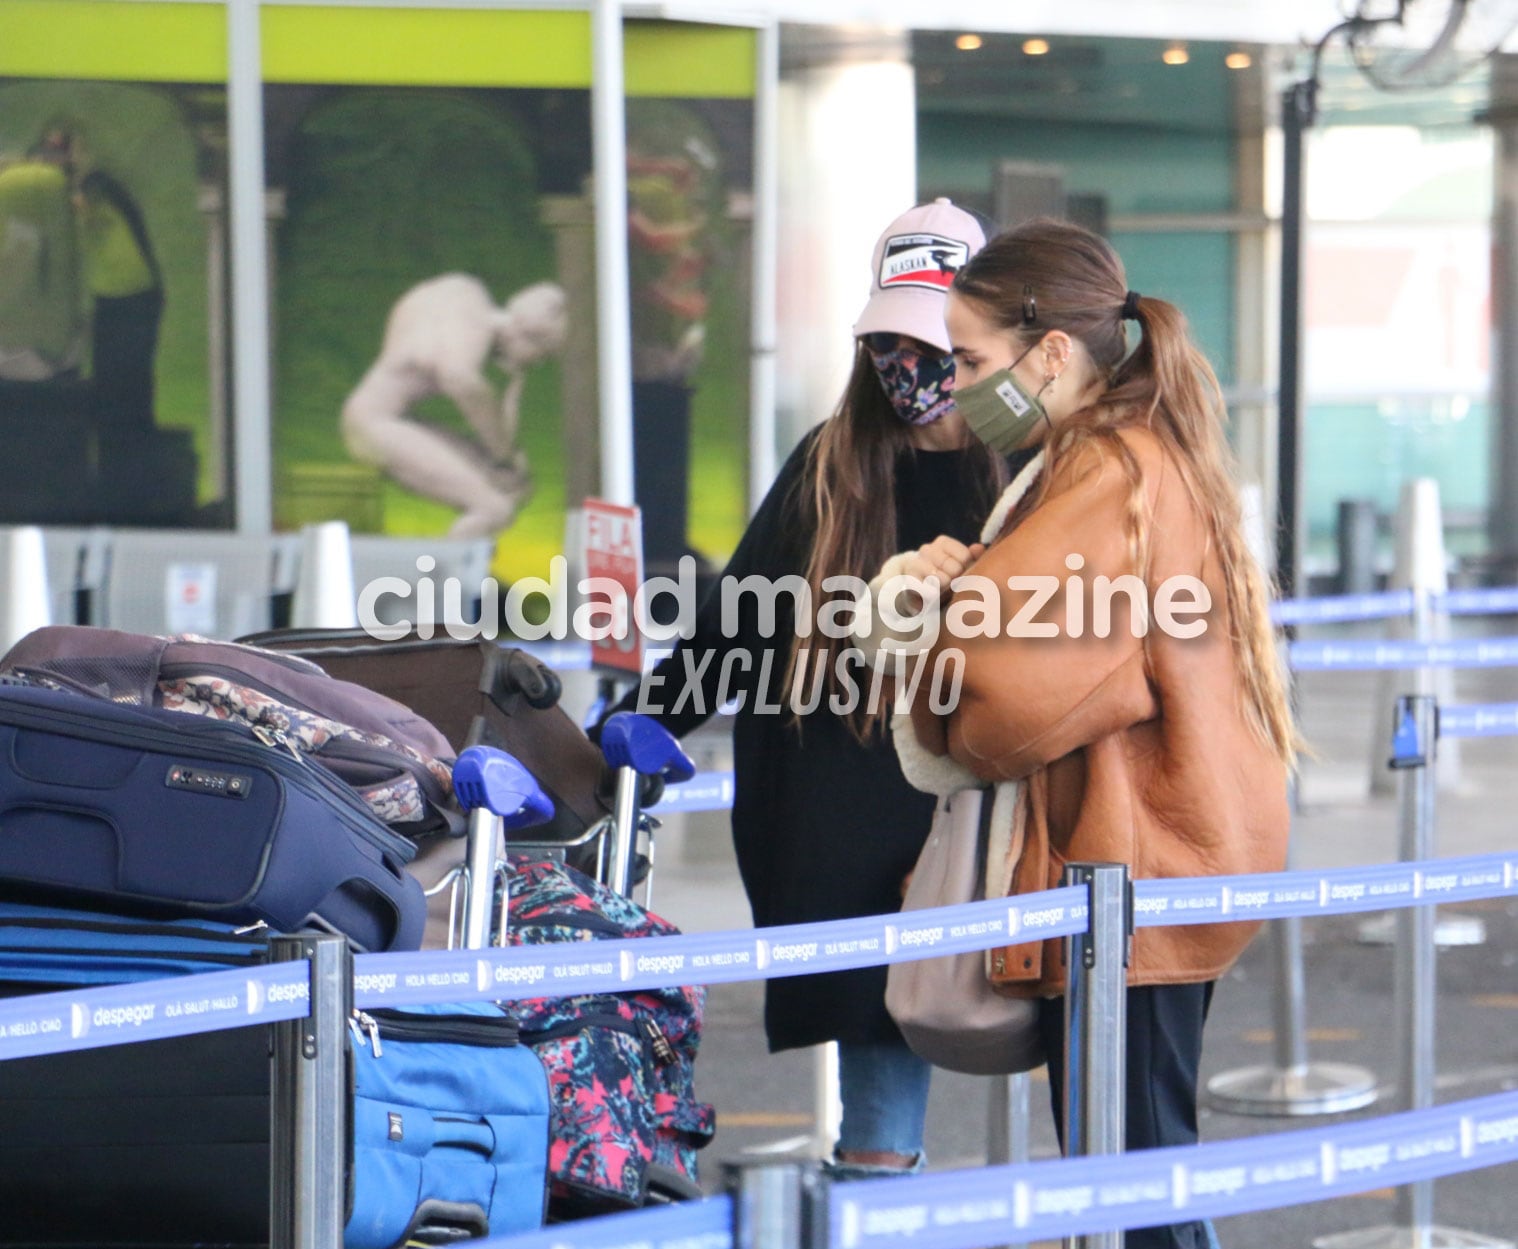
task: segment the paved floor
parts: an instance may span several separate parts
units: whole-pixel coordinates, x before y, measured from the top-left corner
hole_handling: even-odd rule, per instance
[[[1383,679],[1374,674],[1311,674],[1299,683],[1300,722],[1316,753],[1303,767],[1301,809],[1292,837],[1295,866],[1310,868],[1394,860],[1397,856],[1396,796],[1370,794],[1371,758],[1385,754],[1384,731],[1372,749],[1372,723]],[[766,1055],[760,1019],[761,985],[742,984],[712,990],[697,1090],[719,1108],[719,1132],[704,1162],[707,1186],[718,1185],[721,1159],[772,1146],[798,1145],[813,1134],[814,1060],[811,1051]],[[1452,1100],[1518,1087],[1518,900],[1460,907],[1486,921],[1485,944],[1445,949],[1439,956],[1438,1096]],[[1311,1061],[1355,1064],[1371,1072],[1383,1092],[1378,1104],[1347,1118],[1373,1117],[1395,1108],[1397,1019],[1392,1004],[1392,950],[1360,943],[1357,918],[1328,918],[1304,922],[1307,1042]],[[723,816],[690,816],[662,840],[654,907],[691,931],[746,925],[747,911],[733,866]],[[1513,845],[1518,809],[1518,738],[1459,742],[1459,775],[1439,798],[1436,852],[1451,855],[1489,852]],[[1271,1061],[1273,1034],[1271,941],[1258,940],[1218,988],[1204,1059],[1204,1077]],[[1395,1218],[1394,1193],[1385,1192],[1232,1218],[1218,1225],[1224,1249],[1275,1249],[1311,1245],[1318,1236],[1387,1224]],[[988,1081],[939,1072],[930,1103],[928,1149],[933,1169],[979,1166],[986,1158]],[[1442,1180],[1436,1185],[1436,1221],[1449,1227],[1518,1239],[1518,1169],[1510,1166]],[[1203,1109],[1203,1139],[1215,1140],[1329,1124],[1334,1118],[1246,1117]],[[1453,694],[1459,702],[1518,701],[1518,673],[1503,670],[1458,673]],[[1035,1072],[1030,1132],[1033,1157],[1056,1153],[1043,1073]],[[1518,635],[1518,619],[1457,623],[1457,632]],[[695,743],[715,760],[723,750],[719,732]],[[1368,626],[1340,628],[1341,636],[1367,636]],[[1382,1241],[1388,1249],[1412,1243],[1405,1238]]]

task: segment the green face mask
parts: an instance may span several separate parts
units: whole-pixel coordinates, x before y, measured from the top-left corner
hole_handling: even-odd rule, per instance
[[[1038,395],[1029,393],[1011,370],[1023,357],[1011,366],[998,370],[973,385],[953,392],[954,403],[976,437],[998,454],[1009,454],[1023,446],[1041,423],[1050,421]]]

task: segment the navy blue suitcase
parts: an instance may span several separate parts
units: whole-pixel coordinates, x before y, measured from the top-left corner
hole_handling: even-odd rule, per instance
[[[280,932],[319,926],[346,934],[362,951],[419,949],[427,910],[420,885],[405,869],[416,847],[377,818],[352,787],[279,744],[233,722],[98,700],[72,692],[0,684],[0,896],[146,914],[197,916],[233,923],[264,922]]]
[[[256,1026],[0,1062],[0,1246],[15,1246],[264,1245],[269,1237],[269,1045],[267,1028]],[[528,1230],[541,1225],[546,1198],[549,1119],[547,1078],[533,1050],[519,1043],[516,1020],[491,1003],[477,1003],[356,1014],[353,1031],[348,1249],[383,1249],[410,1240],[428,1244]],[[0,996],[257,966],[267,961],[267,932],[196,920],[160,921],[0,902]]]

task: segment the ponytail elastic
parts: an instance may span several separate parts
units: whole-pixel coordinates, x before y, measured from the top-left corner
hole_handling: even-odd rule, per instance
[[[1120,311],[1120,318],[1124,320],[1139,320],[1139,302],[1141,298],[1140,294],[1133,290],[1127,290]]]

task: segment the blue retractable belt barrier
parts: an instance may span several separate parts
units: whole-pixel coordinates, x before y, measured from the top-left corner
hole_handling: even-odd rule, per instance
[[[1378,593],[1335,596],[1312,599],[1282,600],[1271,604],[1271,619],[1279,625],[1327,623],[1389,618],[1411,614],[1414,607],[1414,595],[1409,589]]]
[[[1429,899],[1442,903],[1505,896],[1518,890],[1518,854],[1469,856],[1407,863],[1403,862],[1311,872],[1302,871],[1263,875],[1135,881],[1135,926],[1157,926],[1349,913],[1404,907]]]
[[[1270,606],[1271,620],[1278,625],[1325,624],[1394,618],[1413,614],[1416,596],[1409,588],[1381,592],[1274,601]],[[1454,615],[1490,615],[1518,613],[1518,587],[1459,588],[1432,596],[1433,608]],[[577,640],[509,641],[550,667],[566,671],[587,669],[591,667],[589,643]],[[649,666],[669,653],[667,648],[650,647],[646,656]]]
[[[827,922],[594,943],[594,949],[573,945],[359,955],[355,959],[354,998],[359,1007],[611,992],[695,983],[725,983],[856,968],[1071,935],[1087,930],[1087,893],[1082,887],[1066,888],[929,910]],[[1136,927],[1262,920],[1292,916],[1341,914],[1518,895],[1518,852],[1423,861],[1244,876],[1135,881]],[[230,971],[0,1001],[0,1059],[305,1015],[307,984],[303,963],[249,971]]]
[[[1438,732],[1440,737],[1477,737],[1518,735],[1518,703],[1472,705],[1446,705],[1438,707]]]
[[[511,640],[505,644],[519,649],[537,659],[547,667],[562,671],[581,671],[591,668],[589,643],[576,640],[554,641],[533,641]]]
[[[302,1017],[309,1013],[309,964],[296,962],[262,968],[222,971],[88,989],[54,992],[0,1001],[0,1060],[196,1033]]]
[[[1084,932],[1087,920],[1086,889],[1069,887],[1013,899],[997,899],[934,910],[815,923],[665,937],[596,942],[592,950],[579,946],[523,946],[473,951],[439,951],[355,958],[355,1005],[361,1007],[455,1000],[605,993],[695,983],[714,984],[856,968],[909,959],[984,949],[1014,940],[1033,940]]]
[[[649,809],[656,814],[731,809],[735,788],[734,772],[728,770],[697,773],[687,782],[666,785],[658,803]]]
[[[1435,607],[1451,614],[1478,615],[1518,612],[1518,587],[1501,587],[1497,588],[1467,588],[1452,590],[1435,598]]]
[[[1227,1216],[1336,1197],[1502,1164],[1518,1158],[1518,1095],[1512,1092],[1359,1122],[1196,1146],[1156,1149],[1133,1154],[1053,1160],[920,1175],[833,1187],[829,1206],[828,1249],[958,1249]],[[575,1249],[675,1249],[728,1249],[732,1244],[730,1198],[717,1198],[576,1223]],[[482,1242],[482,1249],[553,1249],[564,1241],[553,1228]]]
[[[1356,1123],[1197,1146],[1164,1148],[1123,1155],[1056,1160],[848,1185],[833,1191],[831,1249],[877,1249],[909,1245],[916,1249],[960,1249],[1130,1227],[1144,1227],[1299,1204],[1498,1164],[1518,1158],[1518,1094],[1504,1094]]]
[[[1321,670],[1390,670],[1426,667],[1477,667],[1518,665],[1518,637],[1437,642],[1362,640],[1293,642],[1287,647],[1290,667],[1298,671]]]

